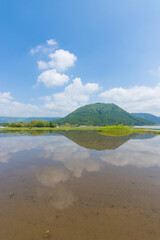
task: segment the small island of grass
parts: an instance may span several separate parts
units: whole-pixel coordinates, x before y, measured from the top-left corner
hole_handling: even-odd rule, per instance
[[[160,134],[160,131],[154,130],[150,130],[146,128],[136,128],[129,126],[125,126],[121,124],[119,125],[107,126],[99,128],[98,131],[100,134],[110,136],[123,136],[128,135],[134,133],[142,134],[146,133],[155,134]]]

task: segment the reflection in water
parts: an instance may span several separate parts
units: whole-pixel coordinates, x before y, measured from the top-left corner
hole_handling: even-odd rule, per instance
[[[159,147],[160,139],[159,135],[151,140],[148,140],[150,139],[141,141],[139,140],[132,141],[121,147],[120,151],[117,150],[112,152],[108,152],[104,154],[101,155],[100,159],[108,163],[112,164],[116,166],[122,166],[131,165],[137,167],[141,167],[146,168],[154,166],[159,166],[160,168],[160,149]]]
[[[64,136],[71,140],[80,146],[81,146],[87,149],[102,150],[112,150],[117,148],[122,145],[126,142],[135,137],[140,138],[141,138],[143,135],[145,139],[149,137],[149,138],[154,136],[155,135],[147,134],[139,135],[135,133],[124,136],[119,137],[105,136],[100,134],[96,131],[92,131],[88,130],[84,131],[77,130],[67,131],[58,130],[56,133]],[[28,135],[36,136],[43,135],[51,136],[56,135],[54,132],[50,131],[28,131]],[[23,131],[10,131],[6,132],[6,137],[7,135],[15,137],[15,133],[16,134],[20,133],[19,134],[23,135],[26,133]],[[4,136],[1,132],[0,137],[3,136],[4,138]]]
[[[99,164],[89,159],[84,159],[86,158],[81,159],[77,158],[78,159],[73,158],[75,159],[70,159],[69,161],[65,161],[65,163],[64,164],[67,169],[73,172],[73,175],[76,177],[81,177],[84,170],[88,172],[90,172],[99,171],[100,169],[100,168]],[[78,158],[80,155],[79,153],[79,155]],[[82,158],[82,155],[81,156]]]
[[[51,168],[47,167],[49,168],[43,168],[43,170],[36,173],[37,179],[43,186],[48,187],[55,187],[55,185],[61,182],[64,182],[68,180],[69,176],[70,175],[66,173],[63,169]]]
[[[63,169],[62,168],[52,167],[46,167],[39,170],[32,168],[33,172],[36,176],[36,177],[40,184],[44,187],[48,187],[54,189],[51,191],[53,192],[48,194],[48,192],[46,188],[38,188],[38,195],[39,193],[41,197],[45,197],[47,196],[49,200],[48,204],[49,204],[53,205],[56,209],[60,210],[64,209],[68,207],[73,203],[75,199],[74,195],[71,191],[67,190],[63,183],[65,182],[71,177],[69,173]]]
[[[40,159],[47,159],[63,163],[63,166],[68,170],[72,172],[75,177],[81,177],[83,171],[91,172],[100,170],[100,162],[96,160],[91,151],[86,149],[82,148],[75,143],[68,140],[65,137],[55,134],[44,136],[36,136],[35,138],[28,135],[16,136],[12,135],[12,137],[0,137],[0,163],[7,163],[9,159],[13,157],[15,154],[26,151],[30,151],[34,156],[33,150],[37,150],[36,156]],[[132,134],[127,136],[121,137],[114,137],[104,136],[99,134],[94,131],[82,131],[81,135],[78,131],[70,131],[64,132],[63,130],[63,135],[66,135],[75,140],[80,136],[79,141],[81,146],[84,138],[84,147],[89,142],[90,149],[94,149],[95,144],[97,143],[97,148],[100,149],[100,145],[103,148],[108,149],[112,146],[113,150],[107,151],[95,152],[96,157],[105,162],[117,166],[121,166],[132,165],[138,167],[143,167],[160,166],[159,155],[160,155],[159,142],[159,136],[149,134],[137,135],[136,136]],[[90,145],[93,141],[93,146]],[[123,143],[125,138],[125,144]],[[121,146],[118,145],[121,143]]]
[[[134,137],[134,139],[150,139],[155,137],[158,135],[147,133],[143,134],[140,134]]]
[[[88,149],[101,150],[107,150],[105,149],[111,150],[115,149],[122,145],[129,140],[138,135],[136,134],[131,134],[124,136],[119,137],[105,136],[100,134],[96,131],[82,131],[77,130],[73,131],[58,131],[58,133],[63,135],[79,145]]]
[[[159,204],[160,200],[160,150],[159,146],[160,140],[160,136],[146,135],[131,135],[123,137],[109,137],[100,135],[94,131],[87,131],[81,132],[77,131],[67,132],[58,132],[62,135],[51,133],[40,136],[33,136],[26,134],[12,134],[9,137],[8,133],[0,135],[0,205],[2,206],[0,210],[0,239],[13,240],[44,239],[44,233],[48,228],[51,233],[49,239],[65,240],[88,240],[99,239],[103,240],[107,239],[132,240],[150,239],[159,240],[160,238],[159,218],[160,210]]]
[[[37,131],[33,130],[8,130],[10,131],[6,130],[0,130],[0,137],[14,136],[17,135],[17,136],[20,135],[28,135],[35,136],[46,135],[51,134],[55,132],[54,130],[35,130]]]
[[[63,210],[63,209],[67,208],[72,205],[75,200],[75,197],[73,193],[64,188],[64,187],[61,186],[55,190],[53,204],[54,207],[59,210]]]

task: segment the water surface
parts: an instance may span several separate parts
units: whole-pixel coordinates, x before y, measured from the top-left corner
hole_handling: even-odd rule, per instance
[[[94,131],[59,131],[58,134],[47,132],[33,132],[30,133],[0,132],[0,139],[0,239],[11,240],[38,240],[45,239],[68,240],[92,240],[96,239],[125,240],[151,240],[160,240],[160,234],[160,136],[148,134],[139,135],[133,134],[122,137],[110,137],[101,135]]]

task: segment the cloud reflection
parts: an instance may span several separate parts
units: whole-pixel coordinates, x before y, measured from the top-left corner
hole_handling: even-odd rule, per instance
[[[104,153],[100,156],[100,159],[105,162],[116,166],[123,166],[121,167],[128,165],[134,166],[140,168],[147,168],[151,167],[156,166],[160,167],[160,147],[159,149],[160,137],[158,136],[156,137],[151,139],[143,140],[132,140],[119,148],[119,149],[112,151],[108,151]]]
[[[76,198],[75,197],[73,193],[67,189],[66,188],[63,183],[67,181],[71,176],[65,169],[57,168],[51,168],[47,167],[40,170],[38,170],[33,168],[34,171],[35,169],[35,174],[38,181],[43,187],[52,188],[52,196],[50,199],[49,204],[53,205],[57,210],[62,210],[72,205]],[[40,192],[41,197],[45,197],[49,194],[48,191],[46,193],[46,189],[42,188],[39,190]]]
[[[59,187],[59,189],[58,187],[54,194],[53,206],[57,209],[59,210],[63,210],[63,209],[67,208],[73,204],[76,199],[73,193],[63,187]]]
[[[36,174],[37,179],[43,186],[48,187],[55,187],[55,185],[61,182],[64,182],[68,180],[69,178],[69,174],[64,171],[63,169],[51,168],[47,167],[49,168],[43,168],[40,172],[39,170]]]
[[[150,139],[135,140],[131,140],[115,150],[108,150],[96,152],[96,159],[91,157],[91,151],[83,148],[74,143],[62,136],[55,135],[49,136],[27,136],[21,135],[23,136],[3,137],[0,138],[0,163],[7,163],[10,159],[18,153],[25,151],[25,157],[27,153],[34,158],[45,159],[61,162],[66,170],[71,172],[75,177],[81,177],[84,171],[99,171],[102,163],[97,161],[98,159],[104,162],[118,166],[123,166],[130,165],[138,167],[143,167],[160,166],[160,147],[159,149],[160,136]]]
[[[49,194],[51,194],[51,199],[49,203],[54,206],[57,210],[62,210],[72,205],[76,199],[76,194],[68,188],[69,185],[67,181],[70,181],[72,177],[80,178],[84,172],[95,172],[100,170],[102,166],[106,163],[119,167],[130,165],[140,168],[148,168],[154,166],[160,167],[160,147],[159,149],[160,136],[151,139],[131,140],[115,150],[95,151],[86,149],[79,146],[65,137],[56,135],[42,136],[23,136],[5,137],[0,137],[0,163],[9,163],[15,155],[21,152],[25,157],[22,161],[27,158],[27,163],[30,164],[30,159],[38,159],[37,163],[33,163],[37,165],[31,168],[36,179],[39,184],[37,188],[42,197],[50,197]],[[40,162],[46,163],[42,166]],[[53,161],[55,165],[51,165]]]
[[[65,140],[60,142],[62,143],[53,146],[52,144],[48,144],[47,146],[44,146],[44,151],[40,156],[47,159],[47,158],[63,163],[65,168],[70,171],[72,172],[75,177],[81,177],[83,171],[87,171],[90,172],[95,171],[99,171],[100,169],[100,165],[92,159],[91,158],[89,151],[85,149],[83,149],[74,143],[68,140],[69,139],[63,139]]]

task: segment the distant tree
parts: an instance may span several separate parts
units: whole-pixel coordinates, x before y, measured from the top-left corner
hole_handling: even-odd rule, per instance
[[[36,127],[45,127],[45,123],[42,121],[38,121],[36,125]]]
[[[46,127],[46,124],[47,122],[40,120],[33,120],[24,124],[26,125],[24,126],[32,128],[33,127]]]
[[[18,127],[23,127],[23,123],[18,122],[20,123],[15,123],[15,126]]]
[[[5,127],[9,126],[9,123],[0,123],[1,126],[5,126]]]
[[[9,123],[9,127],[16,127],[16,123]]]
[[[53,128],[57,126],[56,125],[54,122],[49,122],[49,127]]]

